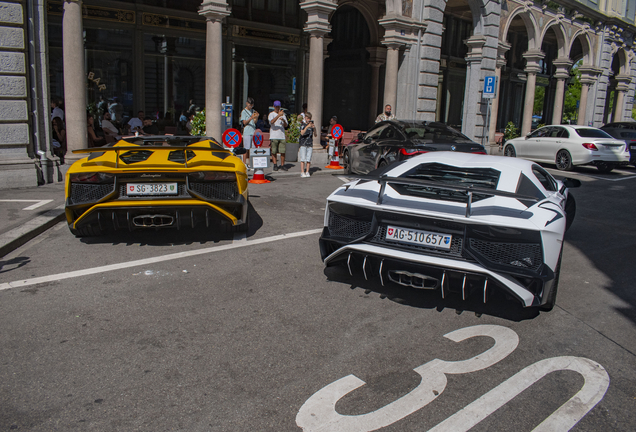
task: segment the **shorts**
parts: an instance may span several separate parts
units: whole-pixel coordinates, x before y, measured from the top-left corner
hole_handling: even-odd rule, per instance
[[[304,162],[308,163],[312,161],[311,160],[313,152],[313,147],[311,146],[300,146],[299,149],[299,158],[300,162]]]
[[[253,139],[253,134],[249,135],[248,134],[244,134],[243,137],[243,146],[245,149],[249,149],[252,147]]]
[[[284,139],[274,139],[270,141],[271,143],[271,154],[273,155],[277,155],[275,154],[280,153],[284,155],[286,150],[286,143]]]

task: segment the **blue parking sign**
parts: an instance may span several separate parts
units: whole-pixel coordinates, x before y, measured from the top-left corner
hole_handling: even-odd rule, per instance
[[[486,76],[484,80],[483,98],[494,98],[496,94],[497,88],[497,77],[495,76]]]

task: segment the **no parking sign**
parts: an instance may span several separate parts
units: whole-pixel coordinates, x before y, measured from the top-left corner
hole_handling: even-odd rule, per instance
[[[222,141],[225,146],[232,148],[236,147],[240,144],[242,137],[239,130],[231,128],[222,133]]]
[[[339,124],[337,124],[333,126],[332,131],[332,137],[336,140],[337,140],[341,138],[344,132],[344,127]]]
[[[255,134],[254,132],[253,140],[254,146],[258,148],[262,146],[263,142],[263,137],[262,132],[260,129],[256,129]]]

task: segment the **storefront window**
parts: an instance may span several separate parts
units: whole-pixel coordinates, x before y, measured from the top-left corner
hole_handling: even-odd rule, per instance
[[[203,108],[205,101],[205,40],[201,40],[182,37],[169,37],[161,35],[145,34],[144,39],[145,109],[148,114],[154,115],[169,112],[178,118],[182,111],[190,109],[192,103],[198,108]]]
[[[85,28],[85,48],[87,72],[87,101],[89,110],[95,110],[101,96],[108,102],[112,102],[115,96],[124,107],[125,114],[129,116],[133,109],[133,58],[131,41],[134,35],[131,30]],[[49,47],[50,77],[51,95],[64,98],[62,35],[62,25],[49,24]]]
[[[234,76],[233,87],[234,91],[233,102],[236,109],[241,108],[248,96],[255,99],[255,109],[261,114],[269,114],[269,109],[275,100],[280,100],[283,107],[292,112],[297,112],[296,99],[296,70],[297,54],[296,50],[269,49],[250,46],[236,45],[234,53]]]

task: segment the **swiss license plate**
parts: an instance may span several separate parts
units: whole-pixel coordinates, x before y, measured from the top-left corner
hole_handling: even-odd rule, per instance
[[[428,231],[407,229],[392,226],[388,226],[385,239],[403,243],[407,243],[446,250],[450,250],[452,239],[451,235],[437,233]]]
[[[128,183],[126,186],[127,196],[144,196],[167,195],[178,195],[178,187],[177,183]]]

